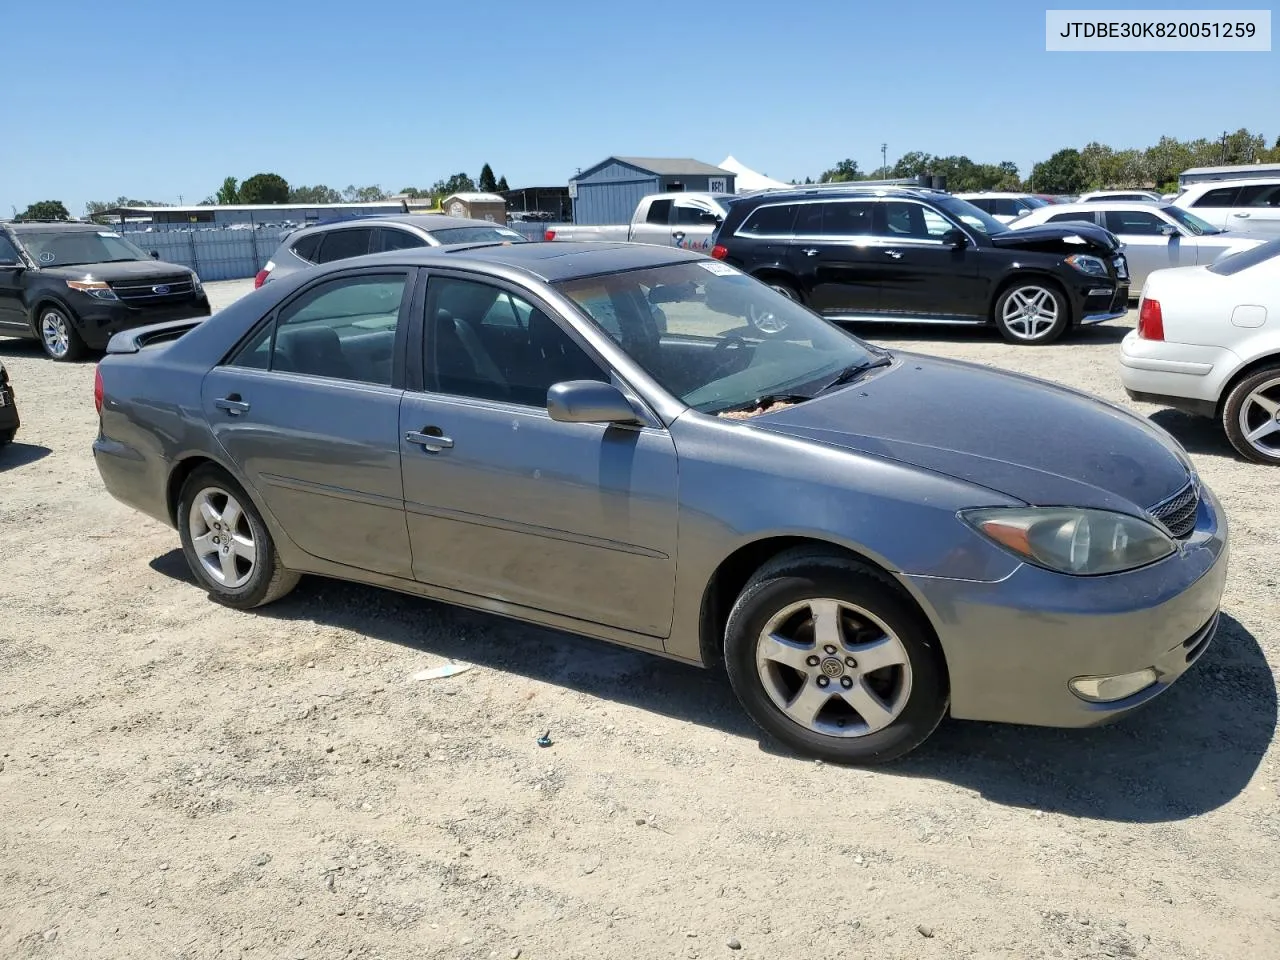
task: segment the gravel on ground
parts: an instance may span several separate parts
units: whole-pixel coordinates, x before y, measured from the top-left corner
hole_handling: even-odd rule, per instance
[[[281,603],[247,614],[213,605],[190,581],[174,532],[106,495],[89,451],[96,432],[92,363],[53,365],[31,343],[0,341],[24,422],[16,443],[0,452],[0,956],[8,958],[715,958],[1159,958],[1280,958],[1280,751],[1276,748],[1280,471],[1237,460],[1215,424],[1141,404],[1136,408],[1178,436],[1226,507],[1235,537],[1221,634],[1198,666],[1147,709],[1115,726],[1085,732],[948,721],[918,753],[886,769],[848,769],[800,760],[759,738],[720,675],[602,644],[376,589],[310,578]],[[861,331],[887,347],[973,360],[1068,384],[1127,405],[1117,377],[1118,340],[1129,326],[1113,322],[1043,349],[1012,347],[983,332],[896,328]],[[475,666],[452,677],[417,681],[415,674],[455,659]],[[251,288],[243,283],[208,285],[219,305]]]

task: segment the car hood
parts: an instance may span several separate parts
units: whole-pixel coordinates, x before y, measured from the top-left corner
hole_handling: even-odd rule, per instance
[[[1086,252],[1113,254],[1121,249],[1120,242],[1112,233],[1098,226],[1084,223],[1052,224],[1017,226],[1015,222],[1011,230],[993,235],[989,239],[996,247],[1068,254]]]
[[[751,420],[755,427],[902,462],[991,489],[1033,505],[1070,505],[1134,513],[1144,511],[1178,492],[1189,481],[1190,467],[1184,452],[1168,434],[1136,415],[1082,393],[1030,378],[969,364],[900,353],[893,365],[832,393]]]
[[[117,281],[167,278],[190,273],[190,268],[152,259],[144,260],[45,267],[40,270],[41,275],[60,279],[79,280],[90,279],[111,282]]]
[[[1215,234],[1209,234],[1191,238],[1183,238],[1184,240],[1189,239],[1199,244],[1204,245],[1230,247],[1234,249],[1243,249],[1255,247],[1267,242],[1267,238],[1252,234],[1235,231],[1225,231]]]

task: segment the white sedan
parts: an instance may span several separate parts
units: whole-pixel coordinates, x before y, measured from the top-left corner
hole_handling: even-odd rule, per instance
[[[1259,463],[1280,465],[1280,239],[1223,258],[1211,265],[1157,270],[1150,275],[1141,293],[1138,327],[1122,341],[1121,379],[1130,397],[1220,419],[1232,445],[1242,456]]]

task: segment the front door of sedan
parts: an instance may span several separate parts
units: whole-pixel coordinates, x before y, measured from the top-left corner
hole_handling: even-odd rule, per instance
[[[416,579],[475,596],[659,638],[669,634],[674,598],[677,471],[674,443],[665,429],[552,421],[546,409],[547,387],[565,380],[610,379],[595,360],[545,310],[514,289],[457,276],[434,275],[428,286],[422,368],[424,390],[407,392],[401,409],[400,430],[405,497]],[[520,353],[515,352],[506,309],[493,309],[500,302],[513,303],[523,331]]]
[[[284,302],[227,362],[209,371],[202,385],[202,406],[215,438],[289,536],[303,550],[316,557],[364,570],[409,578],[413,577],[400,467],[399,418],[404,374],[395,360],[401,346],[414,275],[411,270],[355,270],[312,283]]]
[[[1184,237],[1181,227],[1152,210],[1105,210],[1103,214],[1103,225],[1121,240],[1129,270],[1131,290],[1140,291],[1147,277],[1152,271],[1169,267],[1193,265],[1197,264],[1197,250],[1194,238]]]
[[[880,286],[884,278],[884,257],[874,236],[873,224],[875,204],[867,199],[799,203],[794,223],[794,237],[788,246],[792,273],[799,278],[809,306],[819,313],[834,317],[874,316],[881,307],[882,298]]]
[[[876,204],[875,233],[880,264],[881,312],[887,316],[941,320],[967,321],[987,319],[989,282],[980,271],[981,252],[970,243],[957,248],[943,240],[944,236],[958,228],[937,211],[915,200],[892,200]]]

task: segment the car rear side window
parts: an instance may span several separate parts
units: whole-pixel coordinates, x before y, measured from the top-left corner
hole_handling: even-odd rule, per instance
[[[381,231],[381,237],[378,249],[382,252],[423,247],[428,245],[424,239],[408,231],[395,228],[383,227]]]
[[[791,237],[798,207],[798,204],[776,204],[759,207],[747,217],[741,227],[736,231],[737,235],[763,237]]]
[[[1155,214],[1143,211],[1118,211],[1110,210],[1104,212],[1104,224],[1107,230],[1118,235],[1124,234],[1131,235],[1158,236],[1161,232],[1161,228],[1165,226],[1165,222]]]
[[[1242,188],[1237,202],[1238,206],[1273,208],[1280,207],[1280,184],[1250,185]]]
[[[324,234],[316,233],[301,238],[292,245],[291,250],[299,258],[310,263],[316,262],[316,253]]]
[[[1073,212],[1061,213],[1049,217],[1045,222],[1048,223],[1066,223],[1070,222],[1081,223],[1092,225],[1096,225],[1092,212],[1074,211]]]
[[[1229,208],[1237,205],[1236,201],[1241,189],[1237,186],[1220,188],[1208,191],[1191,205],[1196,208]]]
[[[795,233],[799,236],[847,237],[867,236],[873,233],[874,203],[854,201],[850,202],[832,202],[802,205],[796,222]]]
[[[646,222],[652,224],[665,225],[669,223],[672,202],[670,199],[652,200],[646,218]]]
[[[325,233],[315,263],[327,263],[363,255],[369,253],[372,234],[371,228],[352,228],[336,230]]]
[[[403,273],[342,277],[311,288],[285,306],[273,320],[256,333],[233,358],[230,365],[383,385],[391,383],[396,328],[407,278]]]

